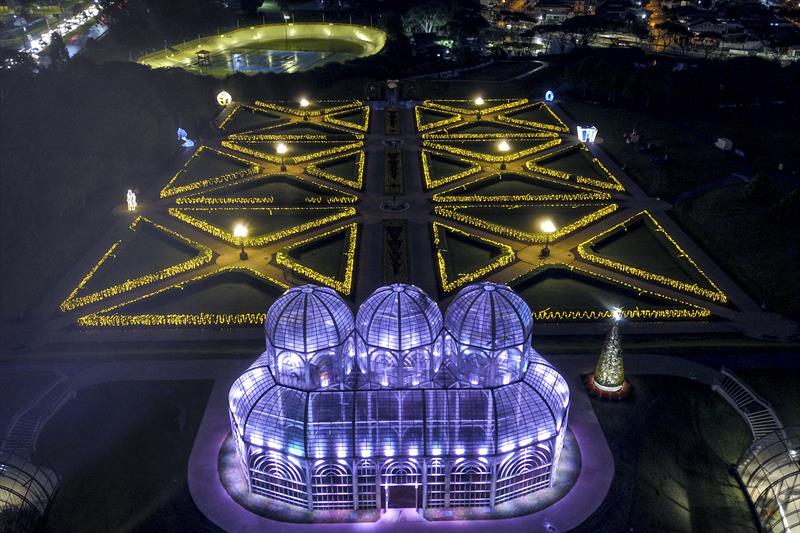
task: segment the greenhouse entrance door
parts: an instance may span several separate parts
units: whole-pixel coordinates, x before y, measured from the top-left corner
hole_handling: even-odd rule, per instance
[[[387,485],[382,487],[383,499],[386,503],[386,508],[411,508],[416,509],[422,506],[420,500],[421,494],[420,487],[416,485]]]
[[[394,508],[419,508],[421,495],[421,473],[417,461],[413,459],[396,459],[385,462],[381,469],[381,494],[385,509]]]

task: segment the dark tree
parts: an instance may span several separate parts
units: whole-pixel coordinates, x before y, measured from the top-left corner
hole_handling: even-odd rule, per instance
[[[240,6],[242,11],[248,14],[255,15],[259,7],[263,4],[263,0],[240,0]]]
[[[53,32],[51,35],[51,42],[47,50],[50,61],[50,67],[59,71],[63,70],[69,62],[69,55],[66,47],[61,35],[57,32]]]

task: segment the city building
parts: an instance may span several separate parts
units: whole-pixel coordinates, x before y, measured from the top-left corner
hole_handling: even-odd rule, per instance
[[[373,509],[392,506],[425,508],[440,507],[490,507],[551,486],[564,440],[569,406],[569,388],[557,370],[531,347],[533,319],[527,304],[505,285],[482,283],[464,287],[454,298],[443,317],[435,302],[414,285],[395,284],[379,288],[363,302],[354,318],[347,304],[332,289],[309,285],[290,289],[269,308],[266,321],[266,350],[233,384],[229,393],[229,412],[233,438],[250,492],[307,509]]]

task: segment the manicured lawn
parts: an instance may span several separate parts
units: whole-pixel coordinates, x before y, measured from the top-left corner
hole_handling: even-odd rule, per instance
[[[277,115],[249,107],[238,107],[233,116],[226,124],[224,130],[230,133],[250,130],[267,126],[282,119]]]
[[[475,121],[459,127],[450,128],[446,128],[449,134],[472,133],[502,133],[528,131],[531,130],[523,130],[514,126],[491,122]]]
[[[441,144],[474,152],[487,155],[497,156],[502,154],[498,148],[499,140],[479,141],[456,141],[439,141]],[[506,154],[511,154],[546,143],[550,139],[534,140],[521,140],[516,139],[508,141],[510,149]]]
[[[79,295],[99,290],[151,273],[187,260],[197,255],[197,251],[163,232],[147,224],[140,224],[135,232],[131,231],[127,236],[128,240],[123,239],[123,243],[115,251],[91,277]]]
[[[603,207],[603,204],[576,204],[572,205],[552,206],[548,205],[512,206],[507,207],[499,206],[478,206],[459,209],[461,213],[487,221],[491,223],[528,233],[545,235],[540,231],[541,220],[551,219],[559,229],[592,213]]]
[[[635,291],[599,282],[591,278],[560,268],[552,268],[525,280],[514,286],[514,290],[518,292],[528,304],[533,312],[549,309],[554,311],[563,310],[571,310],[606,311],[614,307],[629,309],[639,308],[664,309],[678,306],[678,304],[649,297],[637,295]]]
[[[614,455],[615,474],[609,494],[599,509],[575,531],[579,533],[636,531],[681,533],[708,532],[737,533],[756,533],[757,529],[744,495],[728,468],[750,444],[750,434],[744,422],[724,400],[707,386],[680,378],[663,376],[629,376],[634,395],[631,401],[617,402],[593,400],[592,404]]]
[[[298,135],[331,135],[342,134],[342,131],[309,122],[307,123],[294,123],[290,125],[277,127],[273,129],[265,131],[264,133],[275,134]]]
[[[314,142],[297,142],[294,141],[285,143],[288,147],[288,151],[285,155],[285,159],[287,163],[291,162],[293,157],[300,156],[329,149],[337,146],[341,146],[341,142],[332,141]],[[265,154],[276,155],[276,147],[279,141],[232,141],[236,144]]]
[[[569,188],[552,181],[536,180],[522,175],[511,173],[502,173],[474,185],[464,187],[465,194],[471,194],[493,196],[512,195],[524,195],[528,194],[533,195],[547,194],[574,193],[579,192],[578,190]]]
[[[194,315],[202,313],[223,314],[264,313],[273,302],[282,294],[283,290],[246,274],[238,272],[224,272],[180,288],[173,288],[115,311],[116,313],[128,315],[145,314],[190,314]]]
[[[364,109],[360,109],[355,111],[344,113],[336,116],[335,119],[341,120],[352,123],[357,125],[361,125],[364,123],[365,113]]]
[[[697,271],[688,263],[677,256],[677,251],[670,247],[656,235],[644,221],[637,221],[607,238],[595,244],[592,248],[597,255],[637,267],[678,280],[703,285],[707,285]]]
[[[470,164],[448,157],[436,155],[428,155],[428,162],[431,174],[431,178],[434,180],[441,179],[457,173],[469,168]]]
[[[443,112],[439,112],[427,109],[421,109],[420,114],[421,124],[428,124],[450,118],[453,116],[452,114]]]
[[[536,163],[539,165],[551,169],[560,171],[575,175],[583,176],[602,180],[606,177],[599,172],[591,160],[591,156],[582,150],[574,149]]]
[[[339,279],[343,279],[343,273],[345,265],[345,256],[347,241],[347,234],[339,232],[327,238],[309,243],[308,245],[291,250],[289,255],[303,265],[313,269],[324,275]]]
[[[189,531],[198,532],[218,531],[193,504],[187,488],[187,461],[212,385],[206,381],[109,382],[82,390],[75,399],[66,404],[45,427],[39,442],[39,452],[62,478],[42,531],[49,532],[152,531],[169,532]]]
[[[333,162],[320,164],[318,167],[341,178],[355,182],[357,179],[357,167],[358,155],[356,154],[332,161]]]
[[[250,237],[268,235],[301,224],[328,216],[336,212],[337,208],[323,208],[310,210],[300,209],[249,209],[245,208],[237,209],[199,209],[187,208],[181,210],[191,216],[206,221],[214,226],[232,233],[235,226],[241,222],[248,227]]]
[[[190,160],[186,169],[173,184],[174,186],[189,183],[246,169],[247,165],[241,162],[223,155],[214,151],[206,149],[202,151],[199,155]]]
[[[709,125],[699,125],[674,122],[633,111],[608,108],[598,105],[575,103],[564,103],[559,106],[580,124],[595,124],[599,130],[598,134],[602,139],[600,147],[614,159],[649,195],[659,197],[670,197],[703,184],[728,175],[739,167],[739,163],[730,152],[724,152],[714,147],[714,138]],[[658,148],[651,153],[638,152],[633,145],[626,144],[623,136],[630,133],[635,127],[641,135],[640,148],[650,141]],[[671,158],[667,164],[657,164],[652,159],[662,159],[665,149]]]
[[[796,319],[800,317],[800,277],[788,274],[800,271],[800,248],[796,244],[796,226],[776,218],[770,206],[757,203],[745,196],[745,186],[737,185],[714,190],[679,204],[674,208],[674,216],[686,230],[759,304],[765,303],[767,310],[781,313]]]
[[[544,107],[540,106],[532,106],[534,107],[529,107],[519,112],[510,112],[509,115],[514,118],[534,122],[557,125],[558,123],[553,117],[551,113]]]
[[[246,182],[224,187],[212,191],[196,193],[196,196],[245,198],[258,197],[272,197],[275,205],[290,205],[305,204],[305,198],[317,196],[330,197],[332,192],[321,188],[311,182],[304,182],[285,175],[270,175],[272,176],[260,177]]]
[[[483,243],[475,239],[471,239],[455,233],[445,230],[441,249],[446,250],[444,254],[448,271],[448,278],[452,280],[463,274],[467,274],[486,265],[499,256],[499,250],[495,247]]]

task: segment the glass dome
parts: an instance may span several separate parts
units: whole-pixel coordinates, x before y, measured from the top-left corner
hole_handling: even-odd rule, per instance
[[[505,285],[486,282],[468,286],[458,292],[445,313],[445,323],[448,365],[464,386],[496,386],[518,380],[521,376],[526,362],[530,355],[533,320],[531,312],[525,301]]]
[[[352,367],[353,349],[351,334],[353,330],[353,316],[347,304],[333,289],[312,285],[305,285],[288,290],[269,308],[265,325],[266,349],[277,379],[280,383],[307,389],[323,387],[341,383]]]
[[[443,342],[441,314],[436,305],[417,287],[398,284],[376,290],[361,306],[354,324],[345,304],[331,291],[310,286],[290,290],[267,312],[267,349],[232,385],[227,399],[231,428],[240,463],[252,493],[308,509],[380,509],[391,495],[380,487],[413,484],[420,489],[418,504],[422,507],[491,507],[551,486],[565,438],[569,408],[569,389],[565,380],[551,364],[530,347],[532,321],[527,307],[503,285],[483,284],[463,289],[448,310],[448,318],[461,317],[451,331],[447,348]],[[314,384],[301,375],[287,376],[279,372],[284,352],[313,361],[317,354],[352,346],[355,337],[354,349],[369,386],[360,387],[360,373],[338,386],[295,386],[287,381]],[[453,362],[460,359],[450,348],[481,350],[492,363],[483,378],[483,384],[499,378],[497,386],[451,387],[452,382],[435,376],[444,354]],[[316,367],[310,362],[301,368],[313,377]],[[349,350],[336,360],[349,361]],[[508,361],[525,362],[526,367],[514,366]],[[502,358],[515,349],[515,357]],[[299,339],[298,330],[310,338]]]
[[[430,381],[439,368],[442,357],[441,334],[442,328],[442,317],[439,308],[425,293],[415,286],[402,284],[394,284],[377,289],[363,302],[357,314],[356,321],[358,362],[359,367],[369,383],[386,387],[403,387],[416,386]]]

